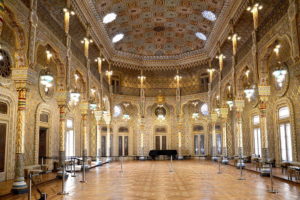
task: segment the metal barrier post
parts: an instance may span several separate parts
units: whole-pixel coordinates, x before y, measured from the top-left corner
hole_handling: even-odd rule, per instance
[[[66,174],[65,167],[65,161],[63,161],[63,165],[62,168],[63,166],[62,177],[62,191],[57,194],[59,195],[67,195],[70,193],[65,192],[65,172]]]
[[[218,169],[218,173],[216,174],[222,174],[221,169],[221,157],[219,157]]]
[[[278,193],[278,191],[274,189],[273,177],[272,170],[272,165],[270,165],[270,181],[271,187],[270,185],[271,188],[267,191],[270,193]]]
[[[240,178],[237,179],[240,180],[245,180],[245,178],[243,176],[243,168],[240,160]]]
[[[32,190],[32,174],[33,173],[29,172],[29,187],[28,196],[28,200],[31,200]]]
[[[73,172],[72,177],[76,177],[75,169],[76,171],[75,164],[75,160],[77,159],[73,158],[72,157],[73,161],[73,164],[72,162],[73,168]]]
[[[82,176],[82,180],[79,182],[83,183],[86,183],[85,170],[85,156],[83,156],[83,163]]]
[[[173,169],[173,156],[171,154],[170,164],[170,168],[169,172],[174,172]]]
[[[119,172],[123,173],[123,157],[121,155],[120,159],[121,163],[121,171]]]

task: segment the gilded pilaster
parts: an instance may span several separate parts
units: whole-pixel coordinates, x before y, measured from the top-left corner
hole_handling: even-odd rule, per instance
[[[16,153],[15,174],[15,180],[12,187],[12,192],[18,194],[27,192],[27,185],[24,178],[24,150],[25,146],[24,142],[25,138],[25,134],[26,114],[26,97],[27,91],[26,87],[21,87],[17,89],[18,95],[18,110],[17,117],[16,148]]]
[[[65,159],[65,141],[66,123],[66,106],[64,105],[60,105],[59,108],[60,115],[59,126],[59,159],[61,165]]]
[[[0,0],[0,37],[2,32],[3,27],[3,23],[4,21],[3,17],[5,13],[5,9],[4,0]]]
[[[216,138],[216,132],[215,128],[218,117],[217,113],[212,113],[211,116],[211,126],[212,142],[212,159],[216,159],[215,158],[217,154]]]
[[[271,92],[270,86],[262,85],[258,87],[258,88],[260,99],[259,107],[260,113],[260,127],[262,139],[262,157],[263,161],[266,161],[269,157],[269,149],[268,140],[267,121],[267,115],[266,117],[267,111],[267,106],[268,98]]]
[[[235,100],[236,112],[236,126],[235,131],[236,129],[236,135],[235,133],[237,143],[238,153],[241,157],[243,154],[243,137],[242,120],[242,114],[244,106],[244,100]]]

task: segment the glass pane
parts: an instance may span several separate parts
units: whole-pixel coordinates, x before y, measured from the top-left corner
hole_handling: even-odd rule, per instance
[[[6,124],[2,123],[0,123],[0,148],[1,146],[0,151],[0,172],[4,172],[5,168],[5,158],[6,136],[6,131],[7,127]]]
[[[281,119],[286,118],[290,116],[289,109],[288,107],[283,107],[279,109],[279,119]]]
[[[194,135],[194,154],[197,155],[198,155],[199,146],[197,145],[199,144],[198,141],[198,135]]]
[[[200,151],[203,156],[205,153],[204,140],[204,135],[200,135]]]
[[[162,150],[166,150],[167,149],[166,144],[166,136],[162,136]]]
[[[286,151],[286,142],[285,133],[285,129],[284,124],[281,124],[280,127],[280,136],[281,142],[280,140],[281,144],[281,149],[282,161],[286,161],[287,160]]]
[[[119,136],[119,156],[123,156],[123,152],[122,154],[123,150],[122,137],[123,136]]]
[[[101,154],[102,156],[106,156],[106,136],[101,136]]]
[[[160,150],[160,136],[155,136],[156,141],[155,139],[156,143],[156,150]]]
[[[253,123],[254,125],[258,125],[260,123],[260,119],[258,115],[257,115],[253,117]]]
[[[113,150],[113,136],[114,135],[110,134],[110,156],[112,156]]]
[[[217,146],[217,153],[220,154],[222,153],[222,145],[221,134],[217,134],[216,137],[217,142],[216,140]]]
[[[258,148],[258,155],[261,156],[261,147],[262,149],[261,144],[261,135],[260,128],[257,129],[257,134]]]
[[[46,122],[47,123],[49,119],[49,117],[47,113],[43,113],[41,114],[40,115],[40,121],[42,122]]]
[[[0,114],[7,114],[8,112],[8,107],[6,103],[2,102],[0,102]]]
[[[125,152],[125,156],[128,156],[128,136],[125,136],[124,139],[124,146],[125,144],[124,148]]]
[[[73,128],[73,120],[67,120],[67,128]]]
[[[292,161],[292,148],[291,133],[291,128],[289,123],[287,123],[286,126],[286,137],[287,147],[287,151],[288,161]]]
[[[258,152],[258,135],[257,137],[258,133],[257,135],[257,129],[254,129],[254,143],[255,155],[256,155],[260,154]]]

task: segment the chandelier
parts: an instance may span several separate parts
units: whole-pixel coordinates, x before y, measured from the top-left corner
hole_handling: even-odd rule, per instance
[[[49,71],[47,67],[45,67],[45,69],[44,73],[41,74],[40,78],[40,82],[44,87],[46,94],[49,90],[49,88],[53,86],[54,78],[50,71]],[[47,61],[46,59],[47,65],[48,65],[50,61],[50,60],[53,55],[49,50],[46,50],[46,55]]]
[[[131,119],[129,114],[123,114],[123,120],[127,121]]]
[[[249,102],[251,101],[251,99],[254,95],[255,91],[254,87],[248,86],[244,89],[244,91],[245,95]]]
[[[226,103],[229,107],[230,110],[232,110],[232,109],[234,105],[234,104],[233,100],[227,100]]]
[[[93,101],[92,100],[89,104],[89,106],[90,110],[95,111],[97,108],[97,103]]]
[[[44,86],[45,92],[48,92],[49,90],[49,88],[53,86],[54,78],[52,74],[51,75],[50,71],[46,70],[40,77],[40,83]]]
[[[199,113],[198,112],[194,112],[192,115],[192,118],[195,120],[199,119]]]
[[[287,72],[287,70],[282,67],[275,69],[272,74],[274,75],[272,76],[274,76],[277,83],[280,88],[282,87],[284,82],[286,78]]]
[[[165,120],[165,116],[162,114],[158,114],[157,119],[160,121],[164,121]]]
[[[80,100],[80,96],[81,96],[80,92],[76,89],[74,90],[70,93],[70,103],[76,105],[77,105]]]

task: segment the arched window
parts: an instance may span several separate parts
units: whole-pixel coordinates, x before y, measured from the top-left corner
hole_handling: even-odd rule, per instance
[[[279,108],[278,113],[278,117],[279,125],[278,123],[279,128],[280,144],[281,160],[284,161],[292,161],[292,137],[291,130],[290,115],[290,111],[288,107],[287,106]]]
[[[254,147],[254,152],[256,157],[260,157],[261,155],[261,138],[260,123],[260,119],[259,115],[255,115],[254,117],[253,115],[252,122],[253,131]]]
[[[195,125],[193,126],[194,142],[194,154],[197,155],[204,155],[205,153],[205,142],[204,127],[201,125]]]
[[[8,53],[2,49],[0,49],[0,76],[7,78],[8,77],[11,75],[11,63],[10,58]]]
[[[120,127],[119,130],[119,134],[121,134],[117,137],[119,137],[118,142],[119,140],[119,147],[118,145],[119,151],[119,156],[128,156],[128,151],[129,145],[128,147],[129,142],[128,141],[129,137],[128,136],[128,131],[129,133],[128,127]]]
[[[67,127],[66,132],[66,156],[74,156],[75,154],[75,141],[74,128],[74,124],[72,119],[67,119],[66,122],[66,129]]]
[[[8,107],[7,103],[3,102],[0,102],[0,147],[0,181],[4,181],[1,178],[2,176],[3,178],[2,173],[5,173],[6,169],[5,167],[6,165],[6,161],[7,159],[5,155],[6,155],[6,144],[7,136],[9,129],[8,125],[9,119]]]
[[[5,114],[5,116],[8,112],[8,107],[6,103],[2,102],[0,102],[0,114]]]
[[[207,73],[204,73],[200,75],[200,91],[203,92],[207,92],[208,90],[209,76]]]

